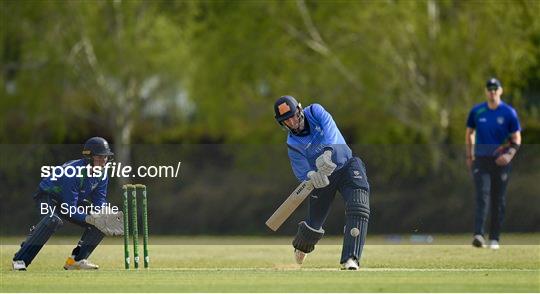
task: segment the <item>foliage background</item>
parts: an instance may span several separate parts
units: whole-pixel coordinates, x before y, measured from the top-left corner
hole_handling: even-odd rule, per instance
[[[540,224],[538,179],[540,130],[540,22],[537,16],[540,2],[533,0],[509,1],[460,1],[454,0],[386,1],[32,1],[1,0],[0,63],[2,69],[0,107],[2,219],[13,222],[4,232],[20,232],[32,214],[30,196],[39,180],[36,168],[77,158],[81,143],[95,134],[107,138],[113,145],[118,163],[135,164],[161,156],[165,162],[181,161],[194,169],[177,181],[148,181],[158,198],[151,203],[157,233],[263,233],[262,222],[296,184],[287,162],[283,134],[273,120],[272,103],[279,96],[290,93],[306,105],[319,102],[332,114],[349,143],[367,164],[373,191],[371,228],[373,232],[468,231],[472,225],[473,189],[463,161],[464,124],[470,107],[484,100],[483,86],[487,77],[496,76],[504,83],[504,100],[514,106],[520,115],[525,146],[516,161],[509,191],[507,230],[538,231]],[[342,219],[338,200],[327,225],[338,234]],[[111,182],[111,200],[119,199],[118,188],[125,180]],[[171,219],[191,224],[183,227],[170,226]]]

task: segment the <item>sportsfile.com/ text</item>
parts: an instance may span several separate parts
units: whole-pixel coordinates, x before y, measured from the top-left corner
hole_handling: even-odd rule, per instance
[[[109,162],[104,167],[87,165],[74,167],[69,165],[59,166],[41,166],[41,177],[44,178],[50,177],[54,181],[64,176],[69,177],[76,177],[80,178],[85,177],[105,178],[109,177],[128,178],[132,177],[147,178],[177,178],[180,173],[181,162],[178,162],[176,166],[169,165],[151,166],[139,166],[135,169],[136,173],[132,174],[134,168],[128,165],[124,165],[120,162]]]

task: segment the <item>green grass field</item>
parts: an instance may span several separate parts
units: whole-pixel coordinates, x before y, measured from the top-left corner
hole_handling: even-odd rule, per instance
[[[106,240],[92,255],[91,260],[102,267],[97,271],[63,271],[62,266],[68,254],[76,242],[77,237],[55,237],[44,247],[27,272],[11,272],[11,259],[18,246],[19,238],[3,238],[1,248],[0,292],[540,292],[540,234],[516,235],[505,234],[500,251],[478,249],[468,245],[470,236],[434,236],[435,240],[432,244],[417,245],[406,242],[398,244],[388,243],[381,237],[369,236],[363,255],[361,271],[339,271],[340,238],[326,238],[308,258],[301,269],[294,262],[289,238],[210,237],[176,238],[151,237],[151,269],[123,270],[123,248],[121,239]]]

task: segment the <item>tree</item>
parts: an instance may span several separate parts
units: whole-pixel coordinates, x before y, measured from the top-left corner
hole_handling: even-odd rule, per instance
[[[44,1],[35,3],[9,4],[16,14],[7,19],[18,25],[10,26],[4,37],[4,48],[19,44],[15,54],[5,50],[7,56],[19,56],[30,64],[38,64],[28,74],[37,76],[36,80],[27,81],[22,74],[18,81],[17,93],[6,94],[20,97],[17,106],[33,99],[52,106],[51,117],[64,117],[69,121],[86,122],[70,126],[76,129],[90,128],[98,134],[111,135],[120,161],[129,163],[129,147],[135,126],[151,119],[162,121],[171,117],[173,121],[178,121],[175,117],[185,118],[190,110],[185,101],[183,81],[186,46],[183,28],[162,11],[167,2],[127,1],[70,2]],[[38,95],[30,95],[38,80],[37,84],[44,84],[44,90]],[[175,7],[178,14],[189,14],[189,7]],[[50,122],[49,126],[56,129],[66,124]],[[43,119],[47,115],[37,113],[27,113]],[[11,81],[7,79],[6,90]],[[18,64],[19,68],[29,68]],[[43,106],[40,110],[51,108]],[[92,132],[83,130],[84,134]]]

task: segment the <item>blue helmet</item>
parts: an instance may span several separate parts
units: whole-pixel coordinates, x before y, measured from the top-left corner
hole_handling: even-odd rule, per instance
[[[297,102],[295,98],[291,96],[282,96],[276,100],[274,105],[275,117],[276,121],[282,126],[284,121],[295,115],[296,111],[301,108],[301,104]]]
[[[85,142],[82,153],[85,157],[91,157],[96,155],[101,156],[106,156],[110,157],[114,155],[114,154],[111,150],[108,143],[104,138],[98,137],[92,137]]]

